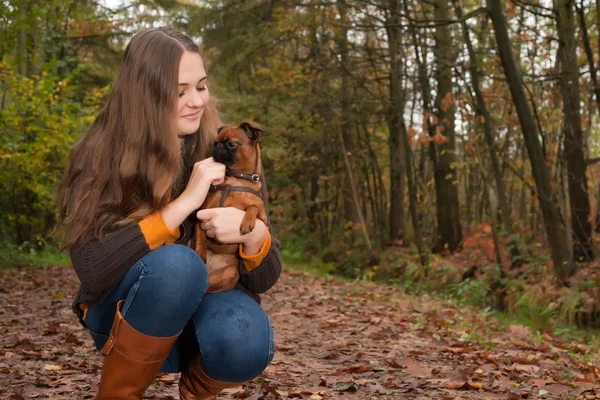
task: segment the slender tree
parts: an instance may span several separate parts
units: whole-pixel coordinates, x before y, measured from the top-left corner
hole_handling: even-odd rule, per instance
[[[565,283],[575,273],[577,266],[572,260],[572,256],[569,239],[559,205],[557,194],[553,188],[550,179],[550,175],[538,136],[538,130],[524,90],[520,71],[514,57],[503,11],[501,0],[487,0],[488,13],[492,21],[499,54],[519,119],[528,153],[532,171],[536,186],[536,193],[542,213],[546,232],[551,252],[554,270],[558,278]]]
[[[342,135],[344,142],[346,153],[342,155],[342,159],[352,164],[353,156],[355,149],[355,141],[353,134],[351,116],[351,86],[349,49],[350,45],[348,39],[348,28],[347,5],[345,0],[337,0],[337,9],[343,25],[336,30],[336,42],[340,56],[340,65],[339,69],[341,78],[340,93],[341,123]],[[360,205],[355,203],[350,184],[351,177],[347,172],[345,175],[346,183],[342,186],[343,190],[344,214],[345,223],[360,224],[359,209]]]
[[[437,110],[438,122],[436,135],[441,138],[438,142],[439,156],[435,169],[436,200],[438,225],[438,238],[437,245],[439,250],[446,248],[451,251],[457,250],[462,243],[462,231],[460,218],[456,168],[454,164],[456,160],[455,153],[456,149],[455,134],[455,108],[452,90],[453,86],[452,79],[452,66],[454,65],[455,57],[450,29],[446,21],[450,20],[448,0],[436,0],[434,13],[437,24],[435,32],[437,59],[436,65],[437,93],[435,104]]]
[[[568,189],[570,202],[572,238],[573,242],[573,257],[578,261],[589,261],[595,257],[592,249],[591,226],[589,221],[590,209],[588,194],[580,110],[579,79],[579,68],[577,56],[577,47],[574,14],[574,0],[555,0],[555,10],[557,15],[559,43],[558,56],[560,63],[560,79],[563,108],[563,156],[566,162],[568,179]]]
[[[388,142],[390,158],[390,199],[389,224],[390,228],[389,237],[391,241],[401,240],[404,236],[405,223],[404,200],[405,173],[403,162],[405,158],[405,148],[401,139],[406,130],[403,118],[406,101],[405,89],[402,83],[403,71],[402,42],[401,44],[402,32],[398,0],[388,0],[385,8],[387,19],[386,30],[388,39],[390,71],[389,76],[389,102],[387,116],[389,131],[389,137]]]
[[[594,63],[594,59],[593,50],[592,50],[584,11],[583,4],[580,3],[575,5],[579,19],[584,47],[586,54],[591,79],[594,90],[595,98],[599,113],[600,111],[600,85],[598,82],[597,71],[596,67]]]
[[[388,124],[390,131],[390,161],[391,177],[402,184],[392,182],[392,196],[390,205],[391,211],[396,207],[403,206],[403,202],[395,203],[395,197],[404,198],[403,177],[397,175],[406,173],[409,192],[409,205],[415,241],[422,265],[426,265],[428,261],[427,253],[423,241],[417,207],[418,205],[416,185],[415,181],[412,154],[409,143],[408,134],[404,120],[404,110],[406,103],[406,89],[402,83],[402,78],[405,74],[404,69],[404,48],[401,43],[402,33],[401,0],[388,0],[387,20],[386,29],[388,35],[390,63],[390,102]],[[390,214],[390,225],[393,224],[392,214]],[[405,172],[402,164],[404,159]],[[397,186],[395,194],[394,186]],[[390,234],[395,233],[391,230]]]
[[[481,90],[480,77],[477,56],[473,47],[468,27],[466,22],[463,18],[462,6],[457,2],[454,3],[457,16],[461,23],[463,35],[470,59],[470,68],[469,68],[473,91],[475,92],[476,101],[475,108],[483,121],[483,128],[485,141],[487,145],[492,166],[492,173],[496,188],[498,199],[498,205],[506,233],[512,238],[513,236],[513,226],[506,196],[506,189],[503,178],[502,170],[498,159],[497,148],[495,141],[492,122],[492,118],[488,110],[484,96]],[[514,262],[520,259],[518,247],[515,241],[511,239],[510,251]]]

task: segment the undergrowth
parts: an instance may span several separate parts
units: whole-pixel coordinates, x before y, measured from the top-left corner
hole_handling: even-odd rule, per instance
[[[69,259],[68,254],[60,252],[55,246],[48,245],[40,249],[25,245],[21,246],[5,243],[0,245],[0,269],[4,268],[24,266],[41,266],[64,265],[69,265]]]
[[[396,286],[410,295],[429,295],[452,301],[460,307],[467,306],[476,307],[505,326],[512,324],[523,324],[539,334],[559,335],[564,338],[579,337],[597,348],[600,344],[600,286],[600,281],[587,265],[582,268],[585,273],[577,277],[571,287],[558,285],[551,268],[548,255],[540,250],[536,243],[526,246],[523,242],[519,243],[521,253],[526,255],[528,262],[517,267],[500,269],[492,257],[482,257],[469,249],[457,257],[445,257],[431,254],[429,266],[421,266],[415,248],[389,248],[380,253],[378,264],[373,266],[361,265],[361,251],[354,249],[349,257],[331,257],[332,252],[345,250],[346,244],[338,244],[319,254],[313,246],[309,252],[303,250],[309,239],[283,241],[282,255],[286,266],[324,276],[334,275],[347,280],[361,280]]]

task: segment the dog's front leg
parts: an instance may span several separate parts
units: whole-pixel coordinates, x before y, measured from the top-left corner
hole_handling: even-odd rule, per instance
[[[254,229],[257,216],[259,212],[259,207],[255,205],[251,205],[246,208],[245,213],[240,226],[240,234],[243,235],[250,233]]]

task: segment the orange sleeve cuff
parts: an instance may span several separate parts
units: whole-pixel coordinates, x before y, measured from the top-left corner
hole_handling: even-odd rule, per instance
[[[84,322],[86,322],[87,316],[88,306],[85,304],[79,304],[79,308],[83,313],[83,314],[82,318]]]
[[[139,223],[140,228],[150,249],[153,250],[161,246],[166,243],[174,243],[179,237],[179,229],[174,231],[169,229],[162,218],[161,213],[157,212],[141,220]]]
[[[247,271],[251,271],[258,267],[266,257],[270,249],[271,245],[271,237],[270,232],[267,231],[267,235],[258,253],[250,256],[244,254],[241,243],[239,246],[239,254],[242,259],[244,266]]]

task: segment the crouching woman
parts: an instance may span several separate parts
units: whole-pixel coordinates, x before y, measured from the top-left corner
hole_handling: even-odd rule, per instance
[[[72,307],[105,357],[96,399],[140,399],[158,372],[181,372],[179,387],[181,399],[213,399],[223,389],[240,385],[258,376],[272,360],[274,351],[272,327],[260,304],[259,294],[269,290],[279,278],[281,267],[278,241],[271,237],[270,228],[258,220],[252,233],[242,236],[238,232],[244,212],[231,208],[219,208],[205,224],[212,229],[206,234],[226,243],[240,243],[240,278],[234,290],[207,294],[207,271],[202,258],[186,245],[193,233],[195,212],[202,204],[210,187],[223,181],[226,167],[207,156],[221,122],[209,95],[209,80],[198,47],[188,36],[172,29],[154,28],[136,34],[126,48],[118,75],[105,105],[89,129],[72,148],[65,173],[57,194],[59,210],[58,232],[63,232],[75,271],[81,283]],[[267,200],[266,187],[263,183],[263,198]]]

